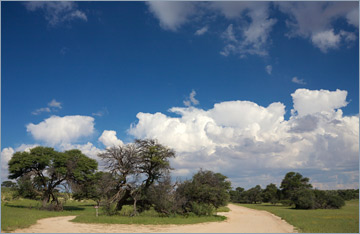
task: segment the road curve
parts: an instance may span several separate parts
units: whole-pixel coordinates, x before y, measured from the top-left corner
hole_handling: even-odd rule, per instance
[[[226,221],[184,225],[163,225],[111,224],[90,224],[69,222],[77,216],[68,216],[49,218],[39,220],[36,224],[24,229],[18,229],[13,232],[18,233],[291,233],[296,232],[293,226],[287,223],[280,218],[268,212],[251,209],[231,204],[229,204],[230,212],[218,213],[228,217]]]

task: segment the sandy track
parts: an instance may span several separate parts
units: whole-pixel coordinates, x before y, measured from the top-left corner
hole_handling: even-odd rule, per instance
[[[150,233],[232,233],[290,233],[295,232],[294,227],[269,212],[256,210],[229,204],[230,212],[222,213],[220,214],[228,217],[227,221],[185,225],[144,225],[108,224],[86,224],[70,222],[76,216],[71,216],[48,218],[39,220],[36,224],[28,228],[15,230],[16,233]]]

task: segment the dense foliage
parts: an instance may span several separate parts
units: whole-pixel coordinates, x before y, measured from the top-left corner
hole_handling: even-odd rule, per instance
[[[178,185],[177,191],[178,197],[183,200],[183,207],[185,211],[192,212],[198,215],[204,215],[211,214],[218,207],[227,205],[230,198],[229,192],[231,188],[231,183],[227,179],[227,177],[219,173],[215,173],[211,171],[200,170],[199,172],[195,174],[191,180],[185,181]]]
[[[80,150],[71,150],[63,152],[57,152],[52,148],[39,146],[32,149],[28,152],[16,152],[9,161],[9,179],[18,179],[19,190],[19,194],[25,197],[32,198],[36,198],[40,196],[42,200],[42,204],[43,208],[48,207],[52,208],[56,210],[62,209],[61,203],[59,202],[57,194],[57,189],[70,183],[75,184],[80,184],[88,180],[93,174],[97,168],[97,162],[82,154]],[[51,202],[51,205],[46,205]]]
[[[329,191],[312,189],[312,185],[309,182],[309,178],[303,177],[300,173],[290,172],[285,175],[285,176],[281,183],[280,188],[277,188],[275,184],[268,184],[264,190],[258,185],[248,190],[240,187],[230,191],[230,201],[237,203],[249,203],[247,204],[255,203],[268,202],[273,204],[280,203],[287,206],[292,205],[297,209],[338,209],[345,205],[344,200],[358,199],[358,190],[351,189],[345,190],[327,190]]]

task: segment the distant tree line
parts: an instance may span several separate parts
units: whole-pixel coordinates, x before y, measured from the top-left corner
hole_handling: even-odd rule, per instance
[[[90,159],[79,150],[71,150],[63,152],[58,152],[51,148],[40,146],[32,149],[28,152],[16,152],[9,162],[9,179],[16,179],[16,183],[9,181],[2,182],[2,186],[15,190],[18,196],[42,201],[42,209],[55,210],[62,210],[62,199],[58,199],[66,192],[74,199],[78,200],[89,199],[93,200],[103,209],[105,214],[110,215],[119,214],[125,204],[133,207],[132,217],[153,207],[158,213],[168,216],[176,214],[187,215],[212,215],[216,208],[227,205],[230,197],[231,184],[224,175],[205,170],[199,170],[190,180],[172,182],[170,175],[171,169],[169,159],[175,156],[175,152],[152,139],[145,140],[135,140],[134,143],[108,148],[98,155],[105,165],[105,171],[98,171],[98,164],[94,159]]]
[[[344,200],[359,199],[359,189],[333,190],[323,190],[313,189],[312,185],[309,182],[309,178],[303,177],[300,173],[290,172],[285,175],[279,189],[274,183],[268,184],[264,190],[258,185],[248,190],[240,187],[230,191],[230,201],[237,203],[260,203],[264,202],[274,204],[280,203],[289,206],[294,205],[296,209],[334,209],[341,208],[345,204]]]

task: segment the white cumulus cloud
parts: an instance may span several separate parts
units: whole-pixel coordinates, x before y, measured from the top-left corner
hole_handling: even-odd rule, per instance
[[[341,108],[347,105],[346,98],[347,92],[339,90],[334,91],[297,89],[292,95],[294,103],[294,110],[289,120],[285,120],[285,105],[279,102],[275,102],[266,107],[257,104],[253,102],[240,100],[216,103],[213,108],[208,110],[192,107],[183,108],[177,107],[170,108],[170,112],[176,113],[179,117],[173,117],[160,113],[137,113],[138,122],[129,129],[130,134],[138,138],[156,138],[163,144],[175,149],[177,157],[171,161],[177,171],[173,173],[177,176],[189,176],[197,170],[203,168],[220,172],[231,178],[235,186],[251,187],[258,183],[250,178],[256,177],[264,186],[271,182],[279,183],[287,171],[293,170],[302,171],[312,171],[308,176],[318,182],[316,186],[345,188],[359,183],[354,175],[358,175],[359,131],[359,116],[343,116]],[[329,175],[333,173],[342,176],[344,180],[336,180],[328,181],[320,176]]]
[[[294,110],[300,115],[304,115],[311,114],[324,111],[327,112],[332,112],[336,109],[347,106],[346,95],[347,97],[347,91],[341,90],[332,91],[326,90],[316,90],[300,89],[296,89],[295,93],[291,94],[294,104]]]
[[[110,130],[104,130],[102,134],[99,138],[99,141],[102,142],[105,147],[119,146],[123,145],[123,142],[119,139],[118,139],[116,135],[116,131]]]
[[[74,116],[66,116],[62,117],[56,116],[52,116],[37,124],[30,123],[26,126],[27,130],[34,138],[34,139],[42,141],[51,146],[64,143],[71,143],[78,140],[79,138],[89,136],[93,134],[94,130],[94,117],[76,115]]]

